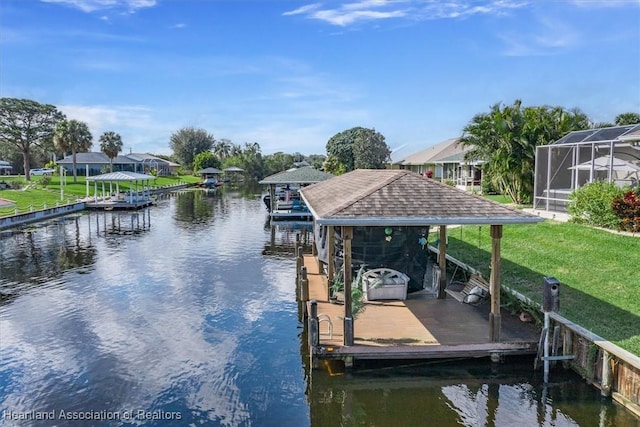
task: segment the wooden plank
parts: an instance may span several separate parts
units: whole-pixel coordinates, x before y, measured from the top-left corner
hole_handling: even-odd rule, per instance
[[[428,359],[451,358],[462,358],[485,357],[495,353],[506,355],[527,355],[536,353],[535,344],[527,343],[498,343],[454,345],[410,346],[398,346],[376,347],[357,345],[346,347],[340,347],[317,349],[314,353],[328,359],[334,358],[338,359],[348,356],[358,359]]]

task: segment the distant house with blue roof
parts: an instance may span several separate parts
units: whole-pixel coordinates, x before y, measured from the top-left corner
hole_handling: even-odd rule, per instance
[[[146,153],[128,153],[130,154],[116,156],[112,161],[114,172],[125,172],[123,171],[142,173],[148,173],[152,170],[156,170],[159,176],[165,176],[175,174],[180,165]],[[110,160],[108,156],[101,152],[86,152],[82,153],[76,153],[76,169],[78,175],[87,175],[92,176],[101,174],[109,171],[110,164]],[[72,156],[70,155],[56,162],[59,165],[64,167],[69,175],[73,173],[73,163]]]

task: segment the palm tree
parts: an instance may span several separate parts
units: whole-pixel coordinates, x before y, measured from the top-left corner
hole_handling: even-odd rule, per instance
[[[109,157],[110,163],[110,172],[113,172],[113,166],[112,161],[122,150],[123,143],[120,135],[112,131],[107,131],[102,134],[99,139],[100,143],[100,149],[103,153]]]
[[[223,161],[231,155],[231,151],[232,143],[229,139],[221,139],[214,144],[213,152]]]
[[[483,173],[502,193],[508,195],[516,204],[529,203],[533,197],[534,170],[536,146],[549,144],[571,131],[589,128],[589,121],[586,115],[577,109],[567,110],[560,107],[522,107],[521,100],[517,100],[510,106],[493,105],[489,113],[477,114],[464,129],[461,144],[471,149],[466,158],[484,160]]]
[[[73,173],[74,183],[77,183],[76,152],[88,152],[92,145],[92,136],[86,123],[76,120],[64,120],[57,123],[54,132],[53,140],[55,147],[64,153],[71,151],[72,155]]]

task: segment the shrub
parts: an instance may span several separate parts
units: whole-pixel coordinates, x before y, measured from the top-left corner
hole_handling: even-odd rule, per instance
[[[444,181],[447,185],[455,187],[456,185],[455,181],[451,180],[446,180]]]
[[[612,202],[612,209],[620,220],[619,226],[621,230],[635,232],[640,232],[640,194],[633,191],[628,191],[622,195],[616,196]]]
[[[42,188],[46,189],[49,184],[50,184],[52,180],[50,176],[46,175],[44,175],[39,179],[39,183],[42,187]]]
[[[614,211],[612,205],[614,198],[623,194],[623,190],[611,182],[603,181],[594,181],[576,190],[570,194],[569,199],[568,211],[571,216],[571,221],[576,223],[607,228],[615,229],[619,228],[620,220]]]
[[[26,185],[26,181],[20,179],[16,179],[9,182],[9,184],[13,190],[19,190],[21,189]]]
[[[481,191],[483,195],[494,195],[499,194],[499,192],[496,188],[493,183],[488,177],[484,177],[484,178],[481,182]]]

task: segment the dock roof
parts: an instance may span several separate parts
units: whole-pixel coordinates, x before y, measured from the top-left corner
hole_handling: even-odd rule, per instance
[[[467,192],[407,170],[381,170],[359,169],[301,189],[301,195],[315,218],[317,224],[324,225],[351,226],[379,226],[388,225],[409,226],[466,224],[493,225],[542,222],[542,218],[513,209],[501,204]]]
[[[258,183],[263,184],[311,184],[320,182],[334,177],[334,175],[312,168],[314,167],[307,166],[280,172],[265,178]]]
[[[104,182],[113,181],[111,182],[120,181],[137,181],[152,180],[156,178],[151,175],[143,174],[134,172],[124,171],[120,171],[118,172],[113,172],[86,178],[87,181],[99,181],[97,182],[106,181]]]

